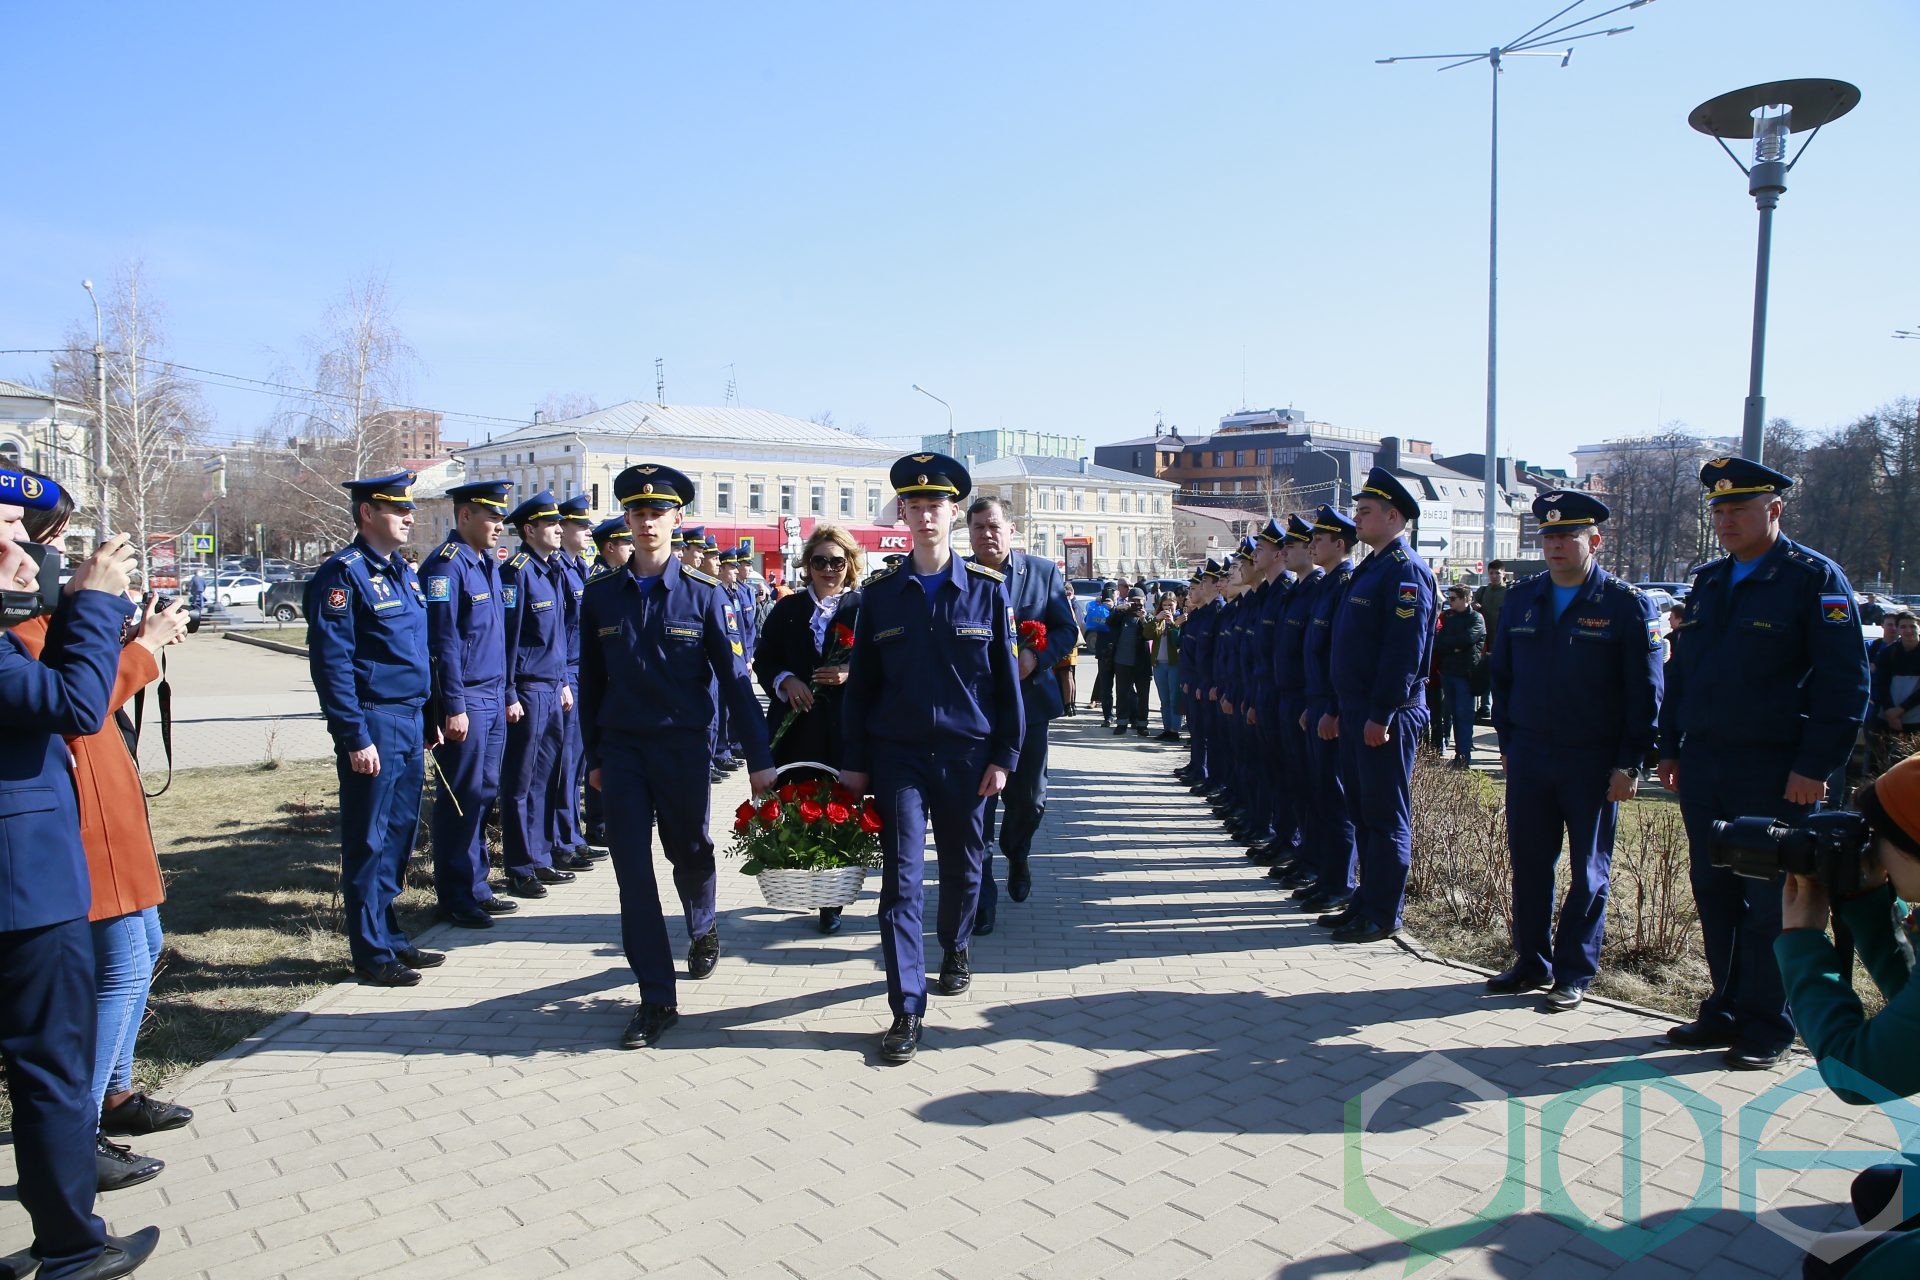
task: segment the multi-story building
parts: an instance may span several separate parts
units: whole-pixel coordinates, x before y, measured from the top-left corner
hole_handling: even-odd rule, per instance
[[[95,416],[87,407],[19,383],[0,380],[0,465],[34,470],[50,477],[73,494],[78,504],[88,512],[92,508],[90,444]]]
[[[369,415],[367,421],[369,429],[391,431],[394,442],[394,456],[409,464],[428,463],[448,458],[467,447],[467,441],[447,439],[441,433],[443,414],[437,411],[414,408],[396,408]]]
[[[1266,513],[1350,498],[1354,483],[1373,465],[1381,437],[1374,433],[1310,421],[1299,409],[1267,409],[1226,415],[1213,435],[1192,439],[1163,435],[1098,447],[1095,458],[1105,464],[1178,483],[1180,503],[1197,506],[1221,506]]]
[[[953,456],[971,465],[1010,456],[1050,457],[1076,459],[1086,454],[1085,437],[1000,428],[956,433]],[[922,436],[921,449],[945,453],[949,449],[946,433],[935,433]]]
[[[1082,537],[1092,540],[1093,573],[1100,576],[1150,576],[1177,573],[1186,563],[1176,536],[1172,507],[1175,484],[1096,464],[1084,459],[1010,456],[979,464],[971,470],[976,494],[993,494],[1007,502],[1022,534],[1026,551],[1061,561],[1065,538]]]

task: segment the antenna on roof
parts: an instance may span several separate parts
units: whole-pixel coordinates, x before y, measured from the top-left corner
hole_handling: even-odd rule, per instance
[[[664,407],[665,403],[664,382],[664,357],[656,357],[654,364],[656,379],[656,404]]]
[[[732,362],[726,366],[728,377],[726,381],[723,404],[730,406],[735,405],[738,401],[737,380],[735,376],[735,366]]]

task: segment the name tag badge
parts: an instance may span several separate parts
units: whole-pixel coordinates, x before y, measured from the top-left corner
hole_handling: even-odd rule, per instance
[[[615,636],[621,633],[622,628],[618,624],[611,626],[598,628],[596,634],[601,637]]]
[[[702,631],[697,627],[691,627],[673,624],[668,624],[665,628],[666,634],[673,637],[699,639]]]
[[[551,600],[538,600],[533,602],[531,607],[534,611],[538,611],[551,608],[553,603]]]
[[[1349,594],[1346,599],[1347,603],[1359,606],[1370,606],[1371,602],[1370,598]]]
[[[487,602],[491,597],[491,592],[481,592],[470,595],[470,600],[475,603]]]
[[[991,628],[983,626],[956,626],[955,631],[956,635],[971,638],[991,638]]]
[[[403,601],[396,599],[389,599],[373,603],[373,609],[377,612],[379,612],[401,607]]]
[[[876,642],[885,641],[897,638],[905,634],[905,627],[892,627],[879,632],[873,637]]]

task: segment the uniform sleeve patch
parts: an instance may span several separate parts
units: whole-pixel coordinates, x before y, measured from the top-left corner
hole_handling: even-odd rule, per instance
[[[325,610],[330,613],[344,613],[347,609],[350,599],[350,592],[348,588],[342,587],[329,588],[324,605]]]
[[[517,586],[504,583],[501,589],[503,607],[507,609],[515,609],[517,602]]]
[[[1844,624],[1851,620],[1851,600],[1845,595],[1823,595],[1820,600],[1820,606],[1823,618],[1829,623]]]
[[[1648,619],[1646,625],[1650,650],[1659,650],[1662,646],[1662,640],[1658,620]]]
[[[442,575],[431,575],[427,578],[425,589],[426,598],[430,601],[442,603],[448,602],[451,597],[451,583],[449,577]]]
[[[1404,581],[1399,584],[1399,598],[1401,603],[1409,605],[1416,604],[1418,599],[1418,582]]]
[[[726,626],[730,632],[736,632],[740,629],[735,608],[732,604],[722,604],[723,612]]]

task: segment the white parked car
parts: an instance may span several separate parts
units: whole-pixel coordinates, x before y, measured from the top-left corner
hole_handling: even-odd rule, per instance
[[[239,572],[223,572],[216,577],[213,594],[222,608],[231,608],[236,600],[257,601],[260,595],[268,585],[265,579],[255,574]]]

